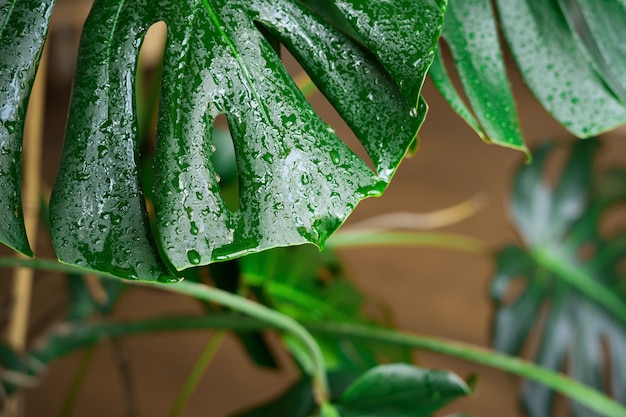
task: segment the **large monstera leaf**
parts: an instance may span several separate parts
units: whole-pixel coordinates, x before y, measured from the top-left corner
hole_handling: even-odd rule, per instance
[[[418,95],[441,29],[442,5],[429,1],[333,1],[359,37],[358,43],[295,0],[214,0],[165,2],[97,0],[84,27],[61,165],[50,206],[54,247],[62,261],[128,278],[171,280],[167,264],[179,270],[270,248],[309,242],[321,246],[362,198],[382,193],[411,144],[424,117],[426,106]],[[136,116],[133,94],[138,52],[149,26],[163,20],[168,26],[157,131],[154,196],[155,228],[152,232],[139,179]],[[316,114],[294,84],[265,35],[286,45],[357,135],[374,164],[375,173],[349,149]],[[220,113],[226,115],[235,147],[240,189],[238,211],[230,212],[222,199],[211,158],[213,122]],[[395,63],[389,51],[399,54]],[[394,39],[383,35],[394,32]]]
[[[2,0],[0,4],[0,242],[26,255],[32,256],[24,225],[20,190],[22,141],[26,111],[31,88],[33,84],[54,4],[54,0],[16,0],[8,1]]]
[[[494,323],[494,343],[496,348],[510,354],[518,355],[534,336],[539,343],[537,351],[532,353],[534,360],[544,367],[569,373],[575,379],[613,395],[619,402],[626,403],[626,376],[622,370],[626,368],[626,295],[623,272],[619,273],[619,265],[626,257],[626,233],[612,231],[609,236],[599,233],[601,220],[606,221],[605,213],[617,203],[626,200],[626,171],[610,171],[596,182],[592,181],[592,162],[598,143],[594,139],[576,143],[555,189],[549,189],[541,179],[550,147],[546,146],[537,152],[534,164],[522,168],[516,178],[512,207],[513,219],[527,247],[509,246],[498,255],[496,274],[490,289],[497,308]],[[534,382],[527,382],[524,388],[523,403],[531,417],[551,416],[554,393],[549,389]],[[571,415],[579,417],[597,415],[572,402]]]

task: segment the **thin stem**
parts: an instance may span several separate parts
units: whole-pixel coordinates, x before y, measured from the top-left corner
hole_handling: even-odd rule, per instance
[[[548,251],[537,248],[532,253],[534,259],[543,267],[559,276],[563,280],[581,292],[590,299],[593,300],[608,311],[612,315],[626,326],[626,302],[610,290],[604,287],[600,284],[582,268],[564,260]]]
[[[91,346],[88,351],[86,351],[71,382],[70,388],[63,402],[59,417],[70,417],[76,400],[84,379],[94,356],[96,350],[95,346]]]
[[[516,357],[512,357],[486,348],[466,343],[416,335],[358,325],[329,323],[306,325],[311,332],[363,339],[370,341],[375,341],[436,352],[494,368],[541,383],[554,390],[566,395],[602,415],[609,417],[626,417],[626,408],[622,405],[597,391],[564,375],[546,369],[542,367]]]
[[[180,416],[185,406],[195,391],[198,384],[215,356],[225,337],[226,333],[225,331],[217,331],[209,340],[206,346],[184,384],[169,415],[171,417],[176,417]]]
[[[236,311],[258,319],[282,331],[289,333],[300,341],[310,356],[312,365],[312,377],[316,401],[320,404],[324,403],[329,398],[329,394],[325,362],[321,351],[315,340],[306,329],[292,318],[262,305],[236,295],[198,283],[184,281],[177,284],[147,283],[143,284],[153,287],[157,287],[167,291],[187,295],[204,301],[215,302]]]
[[[599,392],[561,374],[543,368],[530,362],[467,343],[365,326],[339,323],[307,323],[306,327],[310,332],[338,337],[347,337],[426,350],[470,361],[542,383],[558,392],[570,397],[603,415],[610,417],[626,417],[626,408]],[[42,350],[32,353],[34,357],[46,363],[74,349],[99,342],[106,336],[115,337],[154,332],[180,331],[200,329],[228,329],[238,331],[255,331],[277,327],[259,319],[227,313],[204,316],[177,317],[120,323],[75,324],[71,329],[64,327],[50,339],[47,345]]]
[[[433,247],[461,251],[481,256],[491,256],[492,250],[485,244],[479,240],[459,235],[448,233],[418,232],[385,232],[370,230],[340,231],[328,239],[324,246],[328,248],[345,248],[375,246],[402,246]]]

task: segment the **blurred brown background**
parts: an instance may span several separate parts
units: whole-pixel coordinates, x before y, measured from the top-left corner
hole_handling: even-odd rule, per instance
[[[524,161],[521,153],[484,144],[449,108],[429,81],[423,90],[431,109],[421,133],[421,144],[416,156],[405,161],[383,197],[364,201],[348,220],[349,224],[383,213],[400,212],[428,212],[452,206],[479,194],[486,205],[472,218],[444,229],[481,239],[494,248],[518,239],[508,222],[505,207],[513,172]],[[396,248],[345,249],[341,254],[359,287],[366,293],[389,304],[399,328],[414,332],[461,340],[489,347],[491,307],[486,290],[494,267],[491,260],[468,254],[434,249]],[[130,372],[136,416],[156,417],[167,416],[182,385],[210,336],[209,332],[183,332],[127,338],[115,343],[106,341],[98,348],[76,402],[73,416],[130,416],[119,363],[127,362]],[[229,338],[221,348],[183,414],[187,416],[223,417],[278,394],[296,378],[296,371],[290,358],[275,343],[283,368],[276,372],[257,369],[234,339]],[[53,184],[62,141],[72,72],[81,24],[89,9],[89,1],[59,0],[49,40],[50,60],[45,129],[44,180],[49,186]],[[435,354],[418,353],[420,365],[453,370],[463,377],[476,371],[480,377],[476,394],[447,408],[441,415],[456,411],[483,417],[520,416],[515,395],[518,384],[516,379],[496,371]],[[28,391],[26,397],[26,417],[57,416],[84,353],[77,352],[52,364],[36,388]],[[182,297],[136,288],[124,299],[115,315],[120,320],[200,312],[195,303]],[[525,136],[531,146],[555,137],[571,141],[568,134],[544,112],[524,87],[518,75],[512,71],[511,75]],[[64,277],[39,273],[35,282],[31,340],[63,313],[66,299]],[[603,163],[623,163],[626,131],[606,135],[601,156]],[[312,100],[323,116],[343,138],[352,135],[318,93]],[[1,271],[6,278],[0,282],[0,304],[7,306],[10,270]],[[40,258],[52,257],[48,236],[42,235],[36,252]]]

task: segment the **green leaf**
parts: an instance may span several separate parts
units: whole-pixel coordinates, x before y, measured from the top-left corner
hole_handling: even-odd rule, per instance
[[[382,365],[367,372],[348,387],[337,404],[341,417],[427,417],[454,399],[471,393],[471,389],[457,376],[451,373],[443,371],[422,369],[405,364]]]
[[[514,2],[503,0],[497,0],[497,5],[504,35],[526,83],[543,106],[562,124],[575,135],[583,138],[593,136],[626,122],[626,108],[613,94],[588,58],[588,53],[582,49],[560,8],[557,1],[529,0]]]
[[[311,245],[289,248],[279,248],[239,259],[243,280],[249,285],[260,290],[262,300],[273,308],[298,320],[321,323],[329,321],[343,323],[356,323],[373,326],[379,324],[363,315],[364,298],[353,285],[335,254],[329,251],[320,252]],[[378,364],[381,358],[389,360],[410,360],[409,351],[403,348],[387,347],[375,342],[356,342],[347,337],[318,335],[316,339],[322,350],[329,369],[361,372]],[[293,350],[299,346],[288,343]]]
[[[626,2],[621,0],[605,2],[599,8],[597,2],[589,0],[558,0],[572,32],[578,35],[578,39],[582,42],[583,50],[588,53],[589,59],[615,96],[624,104],[626,100],[626,44],[622,41],[623,35],[623,23],[626,18]]]
[[[100,283],[107,297],[106,301],[102,304],[94,300],[93,296],[85,282],[85,277],[77,274],[67,274],[67,280],[69,291],[69,303],[67,317],[68,320],[84,320],[96,312],[103,315],[107,315],[112,312],[113,308],[127,287],[123,282],[110,280],[102,280]]]
[[[428,1],[404,2],[402,8],[382,4],[375,9],[343,2],[336,4],[346,16],[359,22],[358,32],[382,62],[382,67],[371,53],[296,1],[245,1],[205,0],[158,4],[144,0],[105,0],[96,2],[84,29],[61,165],[53,193],[50,209],[54,247],[61,261],[127,278],[173,280],[165,264],[180,270],[278,246],[312,243],[321,246],[362,198],[382,193],[415,138],[427,107],[418,94],[439,34],[442,11]],[[133,98],[136,62],[141,41],[150,25],[162,19],[168,24],[168,40],[165,52],[155,159],[154,207],[157,242],[150,228],[139,178],[136,117]],[[259,28],[284,44],[298,59],[360,139],[373,162],[376,172],[372,172],[311,109]],[[225,113],[234,144],[239,180],[238,210],[231,213],[221,196],[212,157],[212,133],[215,117]],[[389,46],[400,52],[394,40],[400,36],[408,39],[398,72],[390,72]],[[398,23],[376,32],[373,21],[400,11]],[[395,38],[382,37],[396,30]]]
[[[33,255],[27,238],[23,219],[21,197],[21,154],[26,110],[46,35],[55,0],[1,0],[0,5],[0,185],[0,241],[27,256]]]
[[[520,129],[519,123],[500,48],[494,13],[488,0],[475,0],[469,1],[451,0],[447,8],[444,27],[442,36],[450,48],[461,81],[466,94],[480,124],[471,116],[453,87],[441,62],[431,68],[431,76],[442,93],[452,106],[485,141],[527,152]]]
[[[494,323],[494,344],[497,349],[513,355],[519,355],[533,333],[540,336],[539,347],[533,358],[540,365],[549,369],[566,372],[581,382],[614,395],[617,402],[626,403],[626,375],[618,370],[626,366],[622,352],[626,347],[626,296],[617,264],[626,257],[626,234],[621,232],[606,236],[599,233],[599,226],[604,213],[617,202],[626,200],[626,171],[611,171],[601,176],[594,183],[592,175],[592,160],[598,145],[594,139],[576,143],[561,173],[560,181],[554,189],[549,188],[542,179],[551,146],[546,146],[538,151],[534,163],[521,169],[516,178],[512,206],[513,219],[527,247],[510,246],[498,254],[496,274],[491,286],[491,293],[497,308]],[[523,401],[531,417],[551,416],[554,392],[534,382],[526,382]],[[573,402],[572,416],[591,416],[598,415]]]

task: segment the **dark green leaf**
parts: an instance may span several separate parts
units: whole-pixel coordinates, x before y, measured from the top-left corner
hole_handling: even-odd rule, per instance
[[[168,41],[165,53],[157,135],[154,201],[157,235],[168,263],[180,270],[278,246],[313,243],[321,246],[363,197],[381,194],[414,139],[427,108],[418,94],[439,33],[442,11],[428,1],[408,2],[396,10],[383,4],[374,12],[367,6],[338,4],[342,12],[359,21],[359,33],[389,71],[392,58],[385,49],[401,47],[383,36],[395,31],[408,40],[402,61],[390,78],[369,52],[296,1],[230,1],[210,0],[157,4],[144,0],[126,1],[97,1],[85,26],[61,165],[50,206],[54,247],[62,261],[128,278],[172,280],[159,257],[149,225],[138,176],[136,117],[133,101],[134,75],[140,42],[151,24],[162,19],[168,24]],[[293,82],[257,25],[288,47],[356,133],[375,165],[375,174],[319,119]],[[235,148],[239,181],[238,211],[231,213],[221,196],[212,155],[211,134],[215,118],[221,113],[227,117]],[[401,12],[401,20],[379,32],[356,15],[380,19]],[[408,104],[400,91],[412,100]]]
[[[541,337],[534,360],[548,369],[567,372],[574,378],[586,384],[613,394],[618,401],[626,403],[626,376],[620,371],[626,364],[623,353],[626,343],[626,299],[618,264],[626,258],[626,234],[601,235],[598,227],[606,210],[616,202],[626,200],[626,171],[611,171],[601,176],[597,182],[592,181],[592,160],[598,145],[594,139],[576,143],[554,189],[549,188],[542,179],[551,146],[540,149],[533,164],[522,168],[516,178],[512,205],[513,219],[528,248],[508,247],[499,254],[496,274],[490,289],[497,308],[494,324],[494,344],[496,348],[512,355],[519,355],[533,332]],[[534,382],[527,382],[524,391],[524,404],[532,417],[552,416],[553,391]],[[572,415],[580,417],[597,415],[573,402]]]
[[[444,96],[459,113],[484,140],[527,152],[521,133],[514,102],[501,53],[495,19],[489,0],[451,0],[447,8],[443,36],[452,53],[461,82],[481,126],[476,121],[464,107],[447,76],[444,66],[440,63],[431,69],[431,75]]]
[[[96,312],[105,316],[110,313],[124,291],[128,286],[122,282],[111,280],[102,280],[100,284],[107,298],[104,303],[100,303],[94,299],[85,281],[85,277],[80,275],[73,275],[69,274],[67,279],[69,290],[69,310],[67,316],[67,320],[78,320],[85,319]]]
[[[344,393],[337,404],[341,417],[427,417],[454,399],[471,393],[471,389],[457,376],[451,373],[443,371],[422,369],[406,364],[392,364],[380,366],[369,371],[355,381]]]
[[[376,325],[376,322],[363,316],[363,297],[349,280],[338,258],[330,251],[320,252],[311,245],[291,248],[279,248],[239,259],[242,275],[247,284],[261,290],[265,300],[270,306],[298,320],[305,320],[311,322],[323,322],[327,321]],[[409,360],[408,350],[402,348],[390,347],[375,343],[356,342],[347,337],[315,336],[322,350],[329,368],[360,372],[377,365],[382,357],[388,360]]]
[[[21,154],[26,110],[44,42],[47,34],[49,22],[55,1],[51,0],[1,0],[0,5],[0,224],[0,242],[28,256],[34,255],[28,243],[23,220],[21,197]]]
[[[506,0],[498,0],[497,4],[505,37],[521,72],[527,84],[541,103],[557,120],[578,137],[587,137],[595,135],[626,122],[626,108],[617,100],[588,59],[588,54],[582,50],[559,7],[557,0],[526,0],[513,2]]]
[[[313,387],[309,377],[303,376],[300,380],[293,385],[276,399],[253,410],[241,414],[237,414],[237,417],[308,417],[312,415],[316,408],[316,404],[313,394]],[[338,399],[348,386],[356,379],[357,375],[353,374],[331,372],[328,376],[331,399]]]

